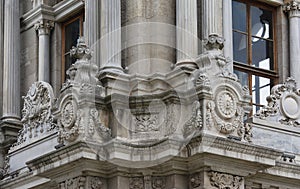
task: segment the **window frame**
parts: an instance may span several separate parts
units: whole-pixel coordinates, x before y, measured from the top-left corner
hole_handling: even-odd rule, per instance
[[[233,66],[234,70],[248,74],[248,83],[249,91],[251,95],[253,94],[252,85],[252,76],[256,76],[265,78],[270,79],[271,88],[278,83],[279,79],[277,53],[277,41],[276,26],[277,18],[276,11],[276,7],[262,2],[255,2],[244,0],[231,0],[237,2],[244,3],[246,6],[246,32],[235,30],[232,25],[232,36],[235,32],[245,34],[247,37],[247,62],[245,63],[238,62],[233,59]],[[255,36],[257,38],[263,39],[267,41],[272,41],[273,47],[273,63],[272,61],[273,70],[269,70],[253,66],[252,63],[252,57],[253,53],[252,46],[252,39],[253,35],[251,32],[252,27],[251,26],[251,6],[264,9],[272,12],[272,34],[273,38],[272,40],[259,37]],[[261,107],[264,105],[260,104],[254,103],[252,98],[251,100],[251,105],[257,107]]]
[[[66,26],[70,24],[79,19],[80,26],[79,27],[79,34],[82,38],[83,34],[84,20],[84,14],[83,12],[79,14],[78,14],[70,19],[62,23],[61,31],[62,35],[61,45],[61,56],[62,54],[61,61],[62,62],[61,64],[62,74],[61,72],[62,83],[64,83],[66,79],[65,63],[66,57],[66,55],[70,52],[65,52],[65,39],[66,34],[65,32]]]

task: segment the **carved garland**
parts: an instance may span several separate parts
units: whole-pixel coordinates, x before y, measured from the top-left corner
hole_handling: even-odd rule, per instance
[[[158,116],[156,114],[146,113],[144,114],[136,115],[135,117],[136,127],[135,131],[139,132],[143,132],[158,131],[159,129],[158,120]]]
[[[142,177],[137,177],[133,178],[130,178],[129,181],[129,189],[143,189],[144,187],[144,182]]]
[[[190,183],[192,187],[192,188],[196,188],[200,186],[201,184],[201,178],[200,173],[196,173],[192,175],[190,179]]]

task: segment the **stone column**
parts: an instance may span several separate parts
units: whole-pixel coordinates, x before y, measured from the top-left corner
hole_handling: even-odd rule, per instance
[[[289,18],[289,30],[290,58],[290,76],[294,78],[295,79],[297,83],[297,87],[299,87],[300,85],[300,79],[299,75],[300,71],[300,24],[300,2],[296,1],[291,1],[284,6],[284,11],[288,12]]]
[[[2,98],[3,94],[3,52],[4,36],[4,0],[0,0],[0,95]],[[2,107],[3,100],[4,99],[0,98],[0,107]],[[0,119],[2,116],[2,108],[0,108]]]
[[[20,119],[20,31],[19,4],[19,0],[5,0],[4,23],[4,62],[3,90],[3,116],[2,118],[3,122],[18,122]]]
[[[202,20],[203,32],[202,30],[203,35],[203,39],[207,39],[210,34],[217,34],[217,24],[216,20],[217,15],[216,10],[216,4],[215,0],[203,0],[202,3],[203,3],[202,8]]]
[[[101,6],[101,1],[97,0],[85,0],[85,25],[84,34],[86,39],[87,45],[91,48],[93,56],[92,55],[91,61],[95,63],[96,65],[100,66],[100,38],[101,24],[100,26],[101,20],[100,14]]]
[[[102,32],[101,39],[101,70],[112,72],[122,72],[123,70],[121,64],[121,13],[120,0],[101,0],[101,11],[102,15],[101,24]]]
[[[195,0],[176,0],[176,35],[177,61],[176,66],[182,66],[186,67],[195,68],[197,67],[194,60],[198,53],[198,48],[197,25],[197,1]]]
[[[53,29],[54,25],[53,21],[44,20],[40,20],[35,26],[35,28],[38,32],[39,40],[39,54],[38,73],[38,80],[40,81],[44,81],[50,83],[50,31]]]
[[[233,50],[232,25],[232,0],[223,0],[223,35],[225,39],[224,46],[224,55],[225,57],[230,59],[229,65],[228,66],[228,70],[231,72],[233,72]]]

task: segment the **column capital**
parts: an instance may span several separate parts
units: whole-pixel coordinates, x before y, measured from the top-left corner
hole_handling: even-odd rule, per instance
[[[54,22],[50,20],[41,20],[37,22],[34,27],[36,28],[34,29],[38,31],[38,35],[49,35],[51,30],[54,28]]]
[[[293,0],[287,3],[283,6],[283,11],[288,13],[289,15],[289,17],[300,17],[300,2]]]

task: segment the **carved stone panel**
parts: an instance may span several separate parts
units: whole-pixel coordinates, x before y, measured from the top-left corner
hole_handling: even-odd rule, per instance
[[[239,176],[236,176],[228,174],[216,172],[211,172],[209,173],[211,186],[213,186],[219,189],[240,189],[243,181],[243,178]]]

